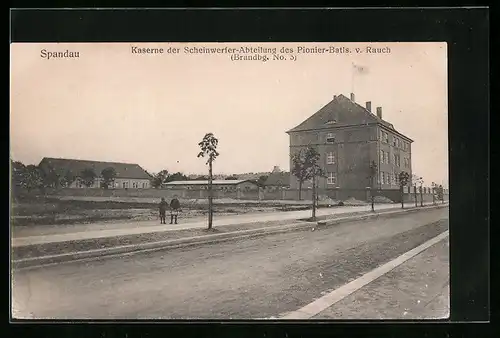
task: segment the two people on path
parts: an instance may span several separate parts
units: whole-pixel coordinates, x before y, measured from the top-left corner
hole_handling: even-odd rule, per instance
[[[178,199],[174,197],[171,201],[169,206],[169,204],[165,201],[165,198],[161,198],[161,202],[159,204],[159,208],[160,220],[161,224],[166,224],[166,212],[169,207],[170,207],[170,215],[171,217],[170,224],[174,224],[173,223],[177,224],[178,219],[178,215],[180,207],[180,203]]]

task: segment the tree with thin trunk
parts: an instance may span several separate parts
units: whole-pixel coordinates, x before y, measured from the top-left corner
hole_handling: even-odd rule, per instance
[[[25,166],[22,162],[13,161],[11,165],[12,177],[12,188],[16,187],[18,188],[27,189],[28,193],[37,188],[41,189],[43,192],[43,179],[40,168],[34,165],[29,165]],[[20,192],[16,189],[12,189],[16,194]]]
[[[212,189],[213,171],[213,163],[219,154],[217,151],[218,140],[213,133],[207,133],[202,140],[198,144],[201,150],[197,156],[198,158],[202,157],[207,158],[206,164],[209,166],[208,187],[208,229],[211,230],[212,229],[213,215],[213,193]]]
[[[404,208],[404,187],[408,185],[410,180],[410,176],[408,172],[403,171],[399,173],[398,177],[400,189],[401,199],[401,206],[403,210]]]
[[[374,198],[375,192],[374,194],[375,182],[377,181],[378,171],[378,167],[377,162],[373,161],[370,163],[369,170],[369,176],[371,187],[370,186],[371,196],[371,211],[374,212]]]
[[[114,184],[115,179],[117,174],[115,169],[112,167],[107,167],[101,171],[101,175],[103,180],[102,182],[102,186],[104,189],[108,189],[110,185]]]
[[[297,178],[299,185],[298,199],[301,200],[302,198],[302,187],[304,182],[308,180],[310,175],[308,166],[309,160],[307,157],[307,149],[302,149],[297,152],[291,156],[292,163],[291,174]]]
[[[88,188],[90,188],[94,183],[97,176],[97,175],[93,169],[91,168],[87,168],[83,170],[82,170],[80,178],[83,184],[84,185]]]
[[[164,169],[166,170],[162,170],[156,174],[151,174],[151,186],[154,188],[161,188],[162,185],[167,182],[168,178],[170,174],[169,174],[168,170]]]
[[[40,169],[40,173],[42,176],[43,183],[45,187],[49,187],[57,189],[58,188],[62,185],[62,181],[63,179],[61,176],[54,167],[49,164]]]
[[[321,167],[318,163],[320,159],[320,155],[316,149],[310,146],[309,146],[305,152],[305,160],[306,176],[305,174],[306,179],[312,180],[312,215],[311,220],[314,221],[316,220],[317,198],[317,188],[316,179],[319,177],[324,177],[325,174]]]
[[[62,177],[61,182],[62,186],[65,187],[70,187],[73,182],[74,182],[76,178],[74,174],[71,170],[68,169]]]

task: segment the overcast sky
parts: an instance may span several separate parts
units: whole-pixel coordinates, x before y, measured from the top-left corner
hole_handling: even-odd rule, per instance
[[[368,46],[389,47],[391,52],[384,54],[348,53],[322,54],[294,54],[297,61],[230,61],[230,54],[184,54],[184,46],[229,47],[251,46],[247,44],[102,44],[11,44],[11,155],[14,160],[36,164],[44,157],[55,157],[138,163],[147,170],[155,172],[164,169],[188,173],[206,173],[205,161],[196,157],[199,149],[197,144],[207,132],[213,132],[219,140],[219,156],[214,167],[215,173],[235,173],[269,171],[277,164],[284,170],[289,170],[289,139],[285,132],[303,121],[339,94],[349,95],[352,89],[352,62],[365,67],[369,72],[355,76],[354,91],[358,102],[372,101],[372,107],[382,106],[384,119],[394,124],[397,130],[413,139],[412,164],[414,173],[424,177],[426,183],[448,181],[447,60],[445,43],[372,43],[256,44],[252,46],[295,48],[305,46],[364,48]],[[142,47],[180,47],[180,54],[144,55],[131,53],[131,45]],[[79,51],[78,59],[45,59],[40,56],[42,48],[48,51]]]

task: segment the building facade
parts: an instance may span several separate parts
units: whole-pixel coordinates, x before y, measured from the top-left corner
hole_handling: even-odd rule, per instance
[[[355,102],[354,94],[349,98],[343,95],[339,95],[313,115],[297,126],[287,132],[290,139],[290,168],[292,168],[292,155],[310,146],[314,147],[320,155],[320,165],[327,177],[318,178],[318,188],[364,189],[368,187],[387,189],[393,189],[399,187],[398,176],[401,171],[408,172],[411,178],[411,145],[413,141],[408,137],[397,131],[394,126],[382,118],[382,107],[377,107],[376,114],[372,113],[371,102],[367,102],[364,107]],[[297,177],[290,175],[290,189],[299,189],[299,183]],[[370,165],[374,161],[377,165],[376,177],[372,179]],[[304,182],[303,187],[311,187],[312,182]]]
[[[40,169],[46,173],[53,171],[60,177],[64,177],[71,174],[74,178],[67,188],[101,188],[103,180],[101,174],[104,169],[112,168],[116,171],[116,176],[112,183],[108,186],[108,189],[145,189],[150,188],[150,183],[151,177],[144,169],[137,164],[83,160],[55,158],[43,158],[39,165]],[[81,174],[85,169],[91,169],[97,175],[93,183],[90,187],[85,186],[80,178]]]

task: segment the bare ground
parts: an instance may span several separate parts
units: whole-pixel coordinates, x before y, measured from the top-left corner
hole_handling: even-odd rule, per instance
[[[13,284],[12,293],[13,315],[17,318],[106,319],[188,319],[192,318],[227,319],[267,318],[296,310],[321,296],[323,292],[335,289],[435,236],[448,228],[448,221],[438,221],[447,217],[448,211],[442,209],[421,213],[413,213],[398,217],[346,224],[317,231],[287,233],[268,237],[187,248],[106,259],[90,262],[78,262],[37,269],[12,272]]]

